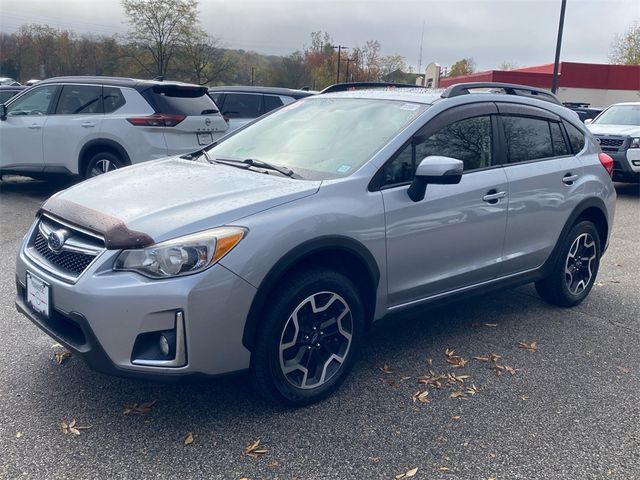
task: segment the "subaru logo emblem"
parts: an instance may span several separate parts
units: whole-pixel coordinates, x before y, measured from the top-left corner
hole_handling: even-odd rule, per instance
[[[211,120],[208,118],[205,119],[205,124],[206,126],[210,126],[211,124]]]
[[[69,236],[69,232],[63,229],[59,229],[50,233],[47,240],[47,244],[50,250],[56,253],[61,251],[66,241]]]

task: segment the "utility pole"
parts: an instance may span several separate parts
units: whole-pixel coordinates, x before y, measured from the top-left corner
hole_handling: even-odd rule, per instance
[[[254,66],[252,66],[251,69],[251,86],[254,86]]]
[[[340,83],[340,78],[339,80],[340,74],[340,65],[341,51],[344,50],[348,50],[348,47],[347,47],[340,45],[332,45],[332,48],[338,50],[337,72],[336,79],[336,83]]]
[[[354,60],[350,58],[347,58],[344,60],[346,63],[345,82],[349,82],[349,66],[350,62],[353,62]]]
[[[423,43],[426,20],[423,20],[422,30],[421,37],[420,48],[419,55],[419,59],[418,74],[422,73],[421,72],[423,55]]]
[[[562,0],[558,31],[553,74],[552,81],[552,86],[551,90],[554,95],[557,91],[558,81],[558,75],[560,55],[562,39],[565,14],[566,6],[566,0]]]

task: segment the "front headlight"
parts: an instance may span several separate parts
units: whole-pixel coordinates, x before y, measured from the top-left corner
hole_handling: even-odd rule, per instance
[[[246,229],[239,227],[221,227],[188,235],[153,245],[142,249],[124,250],[116,259],[113,269],[123,271],[134,271],[151,278],[166,278],[187,275],[201,272],[217,262],[240,242],[247,233]]]
[[[631,141],[629,148],[640,148],[640,137],[637,137],[633,138],[632,136]]]

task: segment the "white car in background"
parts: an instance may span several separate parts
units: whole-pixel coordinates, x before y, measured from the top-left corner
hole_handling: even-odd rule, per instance
[[[215,87],[209,88],[209,94],[214,100],[228,122],[230,132],[275,109],[294,102],[299,99],[316,94],[312,91],[273,87],[249,86],[230,86],[228,87]]]
[[[91,177],[132,164],[177,154],[189,153],[212,143],[228,131],[228,126],[204,87],[177,82],[141,80],[113,77],[78,76],[53,78],[41,81],[0,106],[0,174],[20,174],[42,179],[53,174],[78,175],[84,178]]]
[[[585,123],[600,145],[601,150],[611,156],[614,161],[613,180],[636,183],[640,182],[640,102],[628,102],[611,105],[594,119]]]

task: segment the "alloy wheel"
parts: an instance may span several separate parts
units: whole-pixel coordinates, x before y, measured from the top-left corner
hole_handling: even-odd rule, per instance
[[[565,282],[569,292],[573,295],[579,295],[588,287],[593,277],[595,264],[597,257],[597,250],[595,241],[589,233],[582,233],[574,240],[569,249],[565,263]]]
[[[90,172],[89,177],[93,177],[118,169],[117,165],[109,159],[104,158],[96,161],[95,165],[93,167]]]
[[[347,302],[339,295],[332,292],[324,291],[313,294],[302,301],[288,318],[281,335],[279,350],[279,361],[282,372],[289,383],[295,387],[302,389],[316,388],[326,383],[337,374],[348,355],[351,345],[354,326],[352,314]]]

